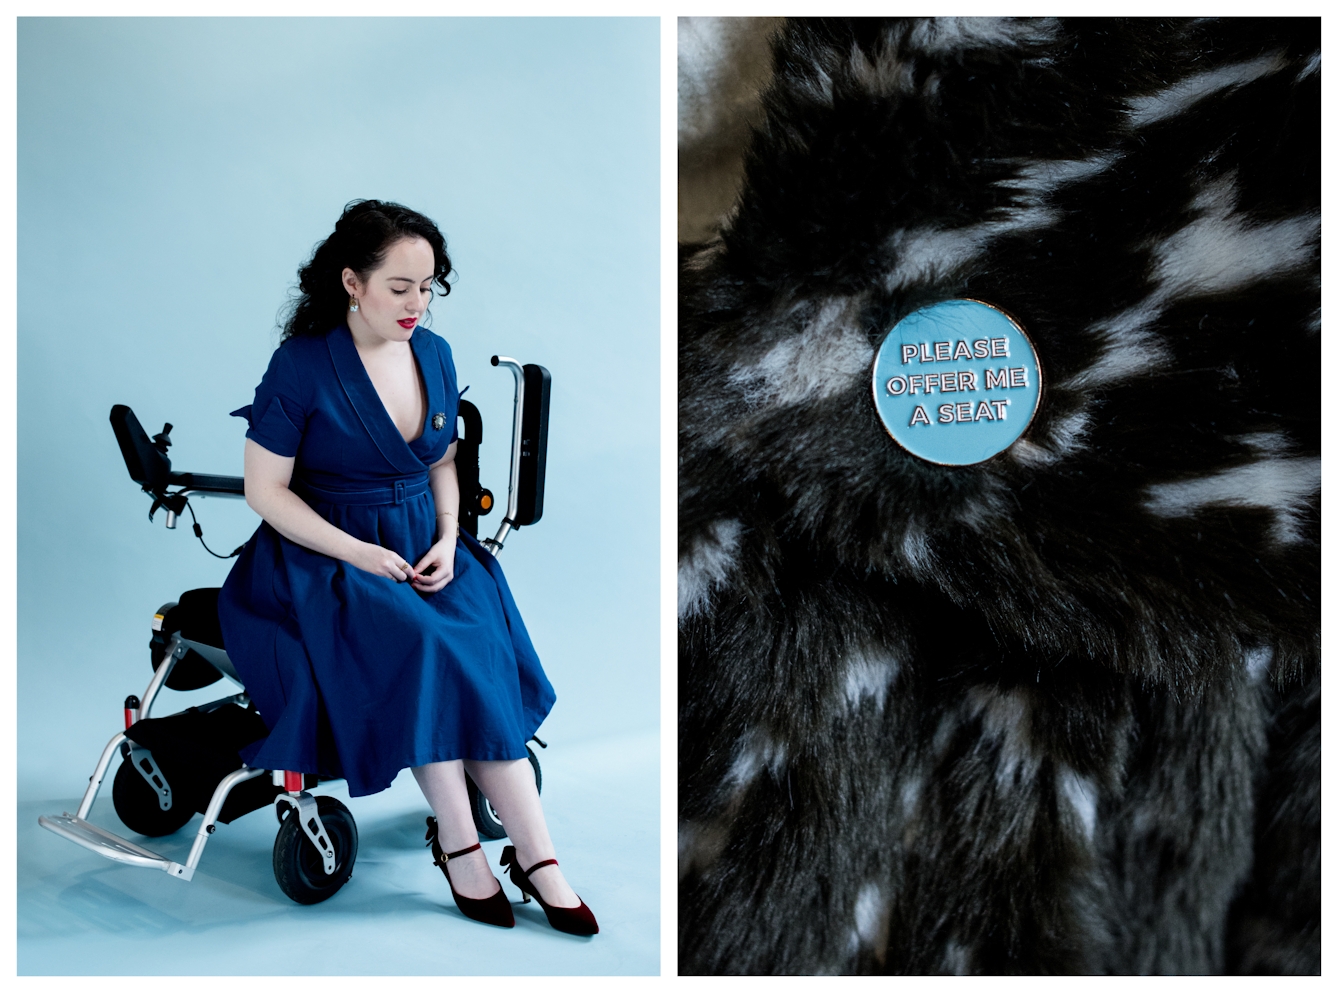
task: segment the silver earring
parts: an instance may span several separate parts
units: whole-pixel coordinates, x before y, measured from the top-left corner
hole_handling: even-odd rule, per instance
[[[358,302],[355,297],[350,296],[349,301],[349,310],[352,312],[356,312],[359,310],[359,306]]]

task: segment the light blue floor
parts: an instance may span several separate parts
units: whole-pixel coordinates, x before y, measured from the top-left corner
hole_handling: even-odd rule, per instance
[[[503,882],[514,906],[518,926],[508,932],[465,919],[454,906],[446,883],[423,846],[425,803],[407,769],[383,794],[349,800],[341,782],[316,789],[345,801],[359,826],[360,848],[352,879],[332,900],[313,906],[297,906],[281,893],[272,875],[271,852],[277,824],[267,808],[217,828],[192,881],[186,884],[155,871],[112,863],[38,827],[39,814],[76,810],[79,797],[19,798],[17,880],[18,970],[20,975],[83,974],[503,974],[655,974],[659,972],[659,747],[658,732],[542,750],[544,808],[568,879],[597,915],[602,933],[592,938],[577,938],[552,931],[536,904],[521,905],[517,889]],[[111,805],[109,776],[90,817],[95,823],[184,862],[200,816],[171,838],[143,840],[122,827]],[[494,867],[505,842],[484,845]],[[98,756],[87,756],[89,773]]]

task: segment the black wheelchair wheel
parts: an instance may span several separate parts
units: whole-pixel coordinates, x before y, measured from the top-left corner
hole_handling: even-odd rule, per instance
[[[497,840],[507,837],[507,832],[493,807],[471,778],[467,777],[467,789],[474,821],[481,840]],[[542,772],[539,761],[532,749],[527,745],[527,755],[535,777],[537,792],[542,793]]]
[[[322,859],[314,844],[302,829],[291,808],[283,818],[273,849],[273,869],[276,880],[285,894],[299,904],[314,904],[332,897],[350,878],[358,847],[358,836],[355,822],[347,808],[335,798],[320,795],[316,799],[318,812],[325,831],[335,849],[335,872],[329,875],[325,873]]]
[[[189,821],[195,812],[189,805],[183,802],[178,792],[174,792],[172,808],[161,810],[157,793],[128,761],[123,761],[115,774],[112,793],[115,810],[122,823],[133,832],[150,837],[160,837],[175,833]]]

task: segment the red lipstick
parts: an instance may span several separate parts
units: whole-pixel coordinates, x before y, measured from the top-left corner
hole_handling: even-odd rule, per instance
[[[402,327],[406,329],[412,329],[417,323],[417,318],[411,318],[398,321],[397,323]]]

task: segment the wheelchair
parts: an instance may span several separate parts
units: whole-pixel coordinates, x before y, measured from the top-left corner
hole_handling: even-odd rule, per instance
[[[104,747],[76,813],[39,816],[41,827],[115,862],[160,870],[189,882],[216,827],[264,807],[274,808],[279,826],[273,849],[273,871],[281,891],[300,904],[316,904],[334,895],[350,877],[358,851],[358,832],[350,810],[336,798],[308,792],[324,779],[292,771],[251,768],[243,764],[238,751],[269,734],[226,651],[217,613],[218,588],[187,590],[153,614],[150,648],[153,674],[142,696],[128,696],[123,703],[124,726]],[[480,541],[491,554],[498,556],[510,531],[537,523],[542,516],[551,378],[544,367],[494,355],[490,364],[511,370],[515,383],[507,509],[496,535]],[[153,500],[148,519],[165,509],[167,528],[174,529],[182,512],[190,511],[195,536],[204,544],[202,530],[188,501],[191,495],[244,498],[243,478],[174,471],[169,456],[171,423],[150,439],[128,405],[115,405],[109,418],[130,476]],[[480,485],[478,453],[483,437],[481,413],[463,398],[458,411],[459,437],[456,460],[461,496],[460,527],[477,538],[479,518],[494,510],[494,494]],[[203,816],[185,863],[179,863],[86,820],[116,755],[123,758],[113,777],[112,794],[117,817],[135,834],[161,838],[181,830],[197,812]],[[227,676],[243,691],[159,719],[150,716],[163,688],[181,691],[205,688]],[[507,836],[491,804],[471,779],[466,782],[475,824],[483,841]],[[540,790],[543,774],[536,754],[527,742],[527,754]]]

